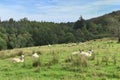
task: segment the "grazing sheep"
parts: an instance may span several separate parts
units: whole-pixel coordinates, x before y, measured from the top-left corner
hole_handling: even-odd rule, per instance
[[[92,55],[93,51],[94,50],[90,50],[87,52],[83,52],[83,50],[80,54],[90,57]]]
[[[48,47],[49,47],[53,46],[49,44]]]
[[[88,57],[92,55],[93,51],[94,50],[90,50],[87,52],[85,52],[81,50],[80,50],[76,52],[71,53],[73,54],[71,55],[76,55],[80,54],[83,55],[88,56]]]
[[[14,58],[13,57],[12,62],[16,63],[14,62],[24,62],[24,55],[22,54],[20,58]]]
[[[32,57],[36,58],[40,58],[39,57],[38,53],[35,52],[32,56]]]

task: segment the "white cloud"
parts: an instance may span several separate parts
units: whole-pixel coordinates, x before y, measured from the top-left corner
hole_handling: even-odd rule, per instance
[[[15,4],[10,5],[6,5],[4,4],[0,5],[0,17],[4,20],[11,18],[11,17],[15,19],[16,20],[20,19],[24,17],[28,17],[28,19],[33,20],[42,21],[40,20],[46,21],[63,22],[72,21],[76,21],[80,16],[81,15],[85,18],[87,19],[98,16],[102,15],[106,13],[108,13],[108,11],[116,10],[120,8],[109,8],[105,6],[111,6],[113,7],[114,5],[118,5],[120,4],[120,0],[99,0],[88,2],[87,1],[85,2],[78,0],[48,0],[47,2],[43,0],[37,1],[37,4],[35,1],[31,0],[30,1],[34,5],[26,6],[30,3],[29,2],[29,1],[20,0],[22,1],[15,2],[18,4],[14,5]],[[110,9],[105,11],[104,10],[104,9]],[[28,2],[27,4],[26,2],[27,2]]]
[[[99,0],[95,2],[94,1],[93,5],[120,5],[120,0]]]

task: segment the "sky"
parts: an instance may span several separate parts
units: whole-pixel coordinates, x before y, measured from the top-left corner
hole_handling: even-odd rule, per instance
[[[101,16],[108,13],[115,11],[120,10],[120,0],[0,0],[0,16],[1,20],[9,20],[9,18],[13,18],[15,20],[19,20],[25,17],[26,17],[30,20],[40,21],[57,22],[74,22],[78,20],[81,15],[84,19],[90,19],[96,17]]]

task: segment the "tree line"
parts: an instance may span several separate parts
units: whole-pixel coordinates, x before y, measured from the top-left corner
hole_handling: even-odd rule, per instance
[[[34,46],[38,46],[50,44],[59,44],[64,43],[77,42],[81,42],[93,39],[100,38],[111,35],[109,34],[108,34],[110,30],[109,30],[105,28],[101,25],[91,21],[87,20],[84,20],[81,16],[80,19],[75,22],[60,23],[48,22],[40,21],[42,22],[35,21],[31,21],[26,18],[21,19],[18,21],[16,21],[12,18],[6,21],[0,21],[0,50],[5,49],[9,49],[18,48]]]

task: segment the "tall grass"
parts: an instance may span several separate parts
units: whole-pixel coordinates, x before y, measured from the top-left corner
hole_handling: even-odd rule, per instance
[[[47,63],[50,65],[53,65],[58,63],[59,61],[59,59],[58,54],[53,51],[51,54],[52,54],[51,60]]]
[[[74,60],[73,58],[72,65],[74,66],[87,67],[88,65],[88,60],[86,56],[82,55],[78,55]]]
[[[107,56],[103,56],[102,59],[102,61],[101,62],[106,64],[104,65],[108,65],[109,59],[109,57]]]

